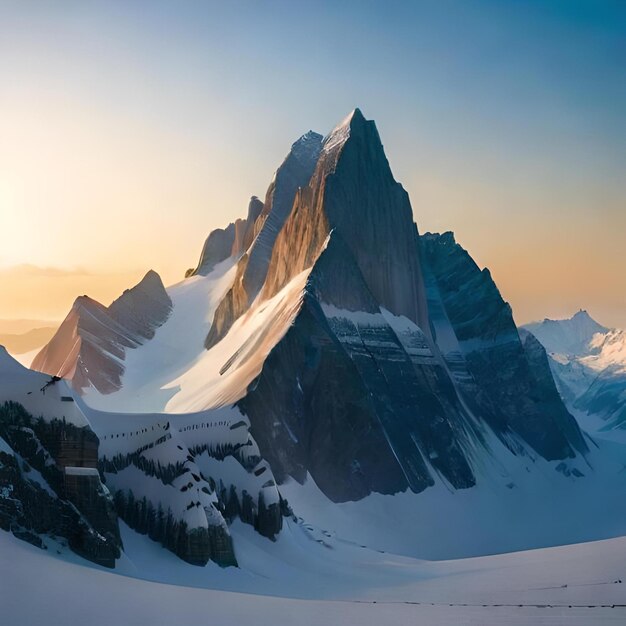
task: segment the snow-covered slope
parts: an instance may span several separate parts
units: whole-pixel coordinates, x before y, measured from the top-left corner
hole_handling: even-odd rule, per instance
[[[167,292],[172,302],[172,314],[155,333],[154,337],[139,348],[126,352],[124,364],[125,368],[120,389],[108,395],[100,394],[95,388],[87,389],[83,396],[87,404],[95,408],[112,411],[145,413],[164,411],[169,401],[182,391],[181,386],[172,383],[206,355],[204,340],[209,330],[215,309],[226,291],[230,288],[235,275],[236,265],[233,259],[229,258],[215,266],[207,276],[197,275],[188,278],[168,288]]]
[[[550,355],[550,364],[561,395],[567,404],[589,431],[600,437],[624,438],[626,426],[626,330],[606,328],[591,318],[587,312],[581,310],[571,318],[563,320],[545,320],[541,322],[529,324],[523,327],[533,334],[544,346]]]
[[[172,310],[147,341],[124,351],[118,387],[106,395],[93,385],[84,390],[82,409],[101,440],[101,468],[117,498],[118,510],[129,523],[162,543],[151,512],[170,508],[171,518],[206,539],[167,547],[196,564],[219,551],[219,562],[228,562],[228,540],[240,563],[231,505],[261,533],[274,536],[289,502],[295,514],[327,531],[372,546],[414,556],[446,557],[475,555],[613,536],[626,532],[626,504],[614,495],[625,487],[623,449],[589,439],[558,396],[543,347],[532,336],[519,331],[488,270],[479,268],[451,233],[419,236],[408,195],[394,178],[375,124],[356,109],[323,139],[310,132],[295,143],[270,186],[264,207],[252,207],[243,229],[233,229],[233,241],[223,249],[220,235],[206,241],[201,270],[165,291]],[[273,533],[260,520],[272,505]],[[100,346],[108,339],[104,330],[91,338]],[[220,539],[205,536],[211,527]]]
[[[205,276],[194,276],[167,290],[174,307],[171,315],[148,343],[126,353],[121,388],[107,397],[90,388],[84,396],[88,404],[105,410],[184,413],[235,406],[249,419],[253,436],[280,484],[292,477],[301,482],[309,476],[334,501],[356,500],[372,493],[422,492],[441,480],[453,489],[472,489],[487,458],[496,476],[501,455],[538,456],[558,462],[586,454],[587,445],[575,422],[563,406],[542,360],[542,349],[530,350],[521,342],[511,314],[486,270],[482,273],[463,249],[447,236],[418,237],[408,196],[391,172],[376,126],[356,109],[323,139],[310,132],[297,141],[269,187],[256,238],[238,262],[233,254]],[[202,333],[206,333],[208,350],[201,348]]]
[[[66,382],[23,368],[0,347],[0,438],[3,456],[0,460],[0,526],[38,544],[55,534],[68,538],[73,551],[113,567],[119,552],[119,538],[113,505],[124,520],[190,563],[204,565],[210,559],[222,565],[236,565],[229,525],[238,518],[272,539],[280,532],[285,506],[281,502],[272,473],[249,433],[249,421],[235,408],[176,415],[107,413],[88,407],[78,395],[74,395]],[[64,528],[63,516],[71,521]],[[100,475],[108,488],[102,487]]]
[[[342,545],[330,550],[315,543],[296,528],[290,546],[280,546],[295,556],[300,551],[313,552],[311,546],[318,546],[318,559],[310,559],[307,568],[268,561],[266,548],[261,544],[247,552],[254,555],[241,571],[203,568],[194,580],[188,578],[189,570],[199,570],[167,558],[169,553],[147,544],[145,539],[125,529],[123,536],[127,550],[125,568],[131,576],[151,575],[177,584],[166,584],[120,576],[54,557],[0,533],[0,597],[3,619],[14,626],[48,623],[81,626],[87,620],[94,626],[116,624],[166,626],[183,623],[210,623],[216,626],[253,622],[259,626],[270,626],[285,622],[298,626],[316,626],[322,623],[355,626],[416,623],[434,625],[507,626],[567,624],[573,626],[620,624],[625,620],[624,563],[626,559],[626,543],[623,539],[463,561],[439,563],[417,562]],[[246,589],[251,593],[235,593],[218,589]],[[36,591],[36,601],[25,601]]]
[[[205,565],[209,559],[223,565],[237,564],[228,527],[236,517],[251,525],[261,534],[273,538],[282,528],[282,512],[280,499],[271,470],[259,453],[258,447],[250,435],[247,420],[234,408],[190,414],[112,414],[94,410],[76,399],[100,439],[99,467],[113,496],[119,514],[129,525],[165,546],[183,559],[195,565]]]

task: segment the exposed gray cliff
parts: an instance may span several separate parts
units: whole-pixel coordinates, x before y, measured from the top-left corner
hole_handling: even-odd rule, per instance
[[[503,299],[488,270],[481,270],[463,248],[455,242],[453,234],[448,232],[441,235],[426,234],[422,238],[422,247],[426,262],[435,279],[439,299],[452,328],[456,345],[452,344],[449,336],[433,333],[442,353],[457,357],[459,352],[471,376],[482,393],[471,398],[481,416],[506,443],[508,433],[514,433],[546,459],[562,459],[587,450],[581,431],[559,398],[540,345],[528,339],[522,344],[510,307]]]

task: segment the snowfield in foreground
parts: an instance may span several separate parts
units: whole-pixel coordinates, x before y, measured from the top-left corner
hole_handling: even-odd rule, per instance
[[[255,571],[251,561],[240,570],[221,570],[212,564],[204,569],[189,567],[145,538],[125,528],[123,534],[127,552],[124,569],[129,573],[156,565],[152,576],[179,576],[185,569],[190,584],[210,586],[218,580],[261,590],[267,594],[297,593],[308,600],[237,593],[150,582],[83,565],[79,558],[69,554],[66,561],[19,541],[7,533],[0,533],[0,574],[3,623],[19,626],[50,624],[103,626],[110,624],[165,626],[189,623],[209,623],[214,626],[253,622],[259,626],[281,623],[301,625],[438,624],[494,625],[561,624],[588,626],[596,624],[624,624],[626,616],[626,538],[570,546],[464,560],[437,562],[419,561],[364,551],[365,555],[353,572],[358,580],[349,583],[346,566],[337,568],[337,559],[354,557],[356,546],[332,549],[328,564],[295,579],[287,563]],[[265,540],[250,535],[261,556]],[[375,566],[375,576],[364,567],[369,558]],[[288,546],[295,549],[296,538]]]

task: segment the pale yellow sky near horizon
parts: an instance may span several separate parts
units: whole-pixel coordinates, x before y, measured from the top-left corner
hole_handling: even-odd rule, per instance
[[[302,45],[303,4],[290,2],[274,13],[251,1],[244,12],[228,3],[204,2],[178,8],[168,3],[42,3],[36,12],[14,2],[0,9],[0,318],[62,319],[77,295],[87,294],[107,304],[152,268],[169,284],[177,282],[196,261],[208,232],[244,215],[251,194],[263,198],[270,179],[294,140],[309,129],[325,134],[355,106],[376,122],[395,176],[409,192],[419,232],[451,230],[480,266],[488,267],[519,324],[546,317],[567,317],[584,307],[604,325],[626,327],[626,127],[624,114],[623,28],[607,6],[593,19],[565,11],[558,18],[543,9],[496,3],[487,10],[461,2],[453,12],[438,3],[398,3],[392,11],[383,3],[360,3],[358,12],[338,3],[317,3],[306,19],[312,36]]]
[[[407,187],[413,199],[417,196],[419,204],[437,207],[417,222],[421,232],[455,229],[457,241],[467,249],[480,267],[488,266],[503,295],[511,304],[518,324],[547,317],[558,318],[567,317],[584,307],[600,322],[610,326],[626,327],[624,295],[624,279],[619,233],[613,232],[600,220],[590,219],[585,227],[585,239],[612,243],[580,249],[572,243],[580,239],[579,225],[549,220],[532,228],[522,205],[530,199],[510,201],[510,210],[498,220],[493,205],[503,201],[504,190],[477,187],[476,183],[460,180],[452,185],[422,176],[412,177]],[[203,242],[209,231],[244,213],[243,207],[238,214],[234,211],[221,217],[209,211],[195,225],[161,217],[143,226],[137,224],[125,229],[106,220],[99,225],[65,223],[57,230],[48,226],[55,221],[53,212],[31,223],[28,238],[14,230],[17,241],[30,242],[21,260],[27,261],[29,245],[43,246],[50,233],[67,247],[63,266],[53,266],[54,254],[41,254],[36,258],[52,263],[47,266],[25,263],[0,265],[0,319],[32,318],[58,321],[65,316],[77,296],[87,294],[107,305],[123,291],[138,282],[149,268],[158,271],[167,285],[180,281],[186,269],[196,263]],[[204,199],[199,193],[195,200],[197,214]],[[117,238],[111,246],[110,237]]]
[[[106,304],[138,281],[149,268],[158,271],[167,285],[177,282],[195,264],[208,232],[244,215],[250,194],[262,197],[274,171],[289,147],[269,142],[267,158],[260,167],[245,155],[245,138],[220,137],[220,143],[208,145],[199,140],[169,136],[158,128],[133,127],[123,118],[114,130],[92,110],[51,111],[57,123],[51,126],[26,109],[14,116],[24,115],[23,123],[4,130],[4,136],[18,149],[9,154],[0,150],[0,204],[3,245],[0,251],[0,318],[62,319],[77,296],[85,293]],[[475,173],[493,166],[487,159],[478,159],[466,170],[444,154],[429,154],[429,160],[408,161],[406,139],[392,132],[385,134],[385,120],[378,124],[394,174],[409,192],[420,232],[452,230],[479,265],[489,267],[504,297],[511,303],[518,324],[546,317],[566,317],[585,307],[603,324],[626,327],[626,276],[622,245],[626,231],[626,212],[621,212],[619,189],[598,189],[585,180],[556,188],[538,178],[530,182],[516,172],[500,171],[492,182]]]
[[[245,213],[249,195],[263,196],[269,181],[292,141],[268,141],[267,158],[259,165],[245,153],[246,137],[227,138],[214,123],[216,143],[168,135],[159,128],[134,126],[122,116],[112,129],[110,115],[100,110],[52,109],[54,126],[26,109],[14,112],[13,120],[23,118],[21,123],[1,130],[15,151],[0,151],[0,228],[4,236],[0,256],[0,318],[61,319],[67,313],[75,297],[85,293],[107,304],[151,269],[158,271],[167,285],[178,281],[196,262],[206,235]],[[442,152],[429,154],[427,159],[414,153],[401,133],[387,132],[385,119],[378,124],[395,177],[408,189],[420,232],[452,230],[479,265],[490,269],[504,297],[512,304],[517,323],[550,317],[566,317],[585,307],[603,324],[626,327],[626,275],[623,250],[626,219],[620,187],[600,188],[587,181],[571,179],[555,188],[552,181],[502,169],[492,181],[484,174],[494,163],[480,156],[470,165],[457,163]]]

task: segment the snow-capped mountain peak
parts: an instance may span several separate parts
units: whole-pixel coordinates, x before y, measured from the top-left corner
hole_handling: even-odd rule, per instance
[[[559,320],[546,319],[542,322],[529,324],[524,327],[536,336],[550,354],[550,364],[561,395],[571,410],[578,414],[587,429],[601,437],[616,436],[626,423],[626,331],[619,329],[610,329],[598,323],[586,311],[581,309],[569,319]]]

